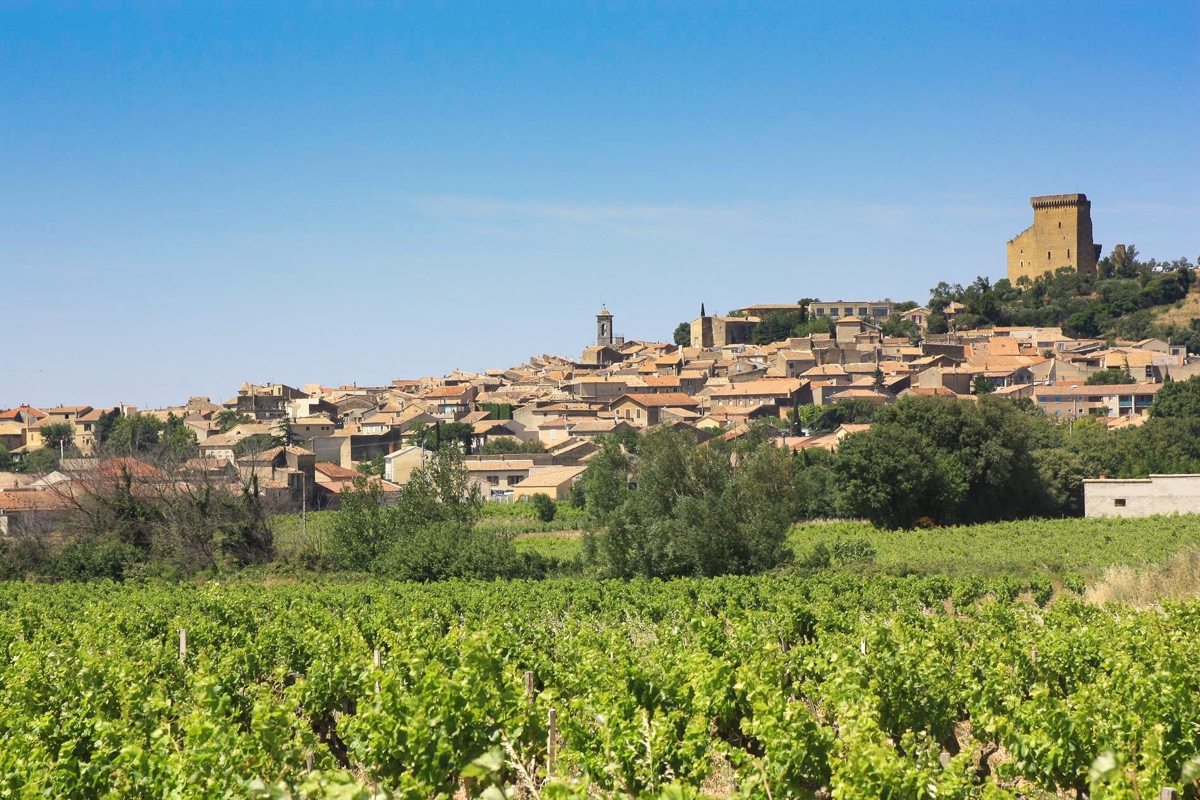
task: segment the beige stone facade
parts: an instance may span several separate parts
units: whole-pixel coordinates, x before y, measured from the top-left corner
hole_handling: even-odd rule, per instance
[[[1083,193],[1032,197],[1030,201],[1034,211],[1034,223],[1007,243],[1007,265],[1008,279],[1015,285],[1022,276],[1031,280],[1048,271],[1052,273],[1062,267],[1070,267],[1082,273],[1095,272],[1101,246],[1094,245],[1090,209],[1090,202]]]
[[[1158,515],[1200,513],[1200,475],[1188,474],[1152,475],[1145,479],[1119,479],[1084,480],[1085,517],[1143,517]]]
[[[758,317],[736,317],[704,316],[691,321],[691,346],[695,348],[706,348],[721,347],[737,344],[748,344],[752,342],[754,332],[760,322]]]

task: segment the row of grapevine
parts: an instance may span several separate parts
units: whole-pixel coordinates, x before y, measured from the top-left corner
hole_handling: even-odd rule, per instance
[[[779,798],[1000,798],[1069,790],[1096,798],[1150,798],[1169,785],[1195,798],[1200,744],[1200,603],[1184,603],[1149,611],[1092,607],[1066,594],[1047,606],[967,591],[947,579],[831,576],[806,580],[772,577],[662,582],[589,582],[162,587],[0,584],[0,797],[451,797],[457,792],[486,795],[681,797],[698,793]],[[187,630],[187,652],[181,658],[178,630]],[[558,717],[553,737],[547,727],[551,708]],[[552,771],[547,760],[551,741],[558,753]]]

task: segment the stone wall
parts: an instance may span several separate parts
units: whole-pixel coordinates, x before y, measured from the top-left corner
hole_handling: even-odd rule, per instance
[[[1200,513],[1200,475],[1190,474],[1174,475],[1153,475],[1146,479],[1115,480],[1111,479],[1084,480],[1085,517],[1143,517],[1158,515]]]
[[[1084,194],[1066,194],[1030,198],[1034,213],[1034,224],[1008,242],[1007,249],[1008,279],[1015,284],[1020,277],[1035,278],[1048,271],[1052,273],[1065,266],[1084,273],[1095,272],[1099,248],[1094,244],[1089,202]]]

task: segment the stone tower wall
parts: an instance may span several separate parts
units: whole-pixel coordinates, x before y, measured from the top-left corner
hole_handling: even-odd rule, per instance
[[[1090,214],[1090,203],[1083,193],[1034,197],[1030,201],[1034,211],[1034,224],[1007,243],[1008,279],[1015,284],[1021,276],[1033,279],[1048,271],[1052,273],[1065,265],[1083,273],[1095,272],[1099,248],[1094,244]]]
[[[599,346],[612,346],[614,339],[612,324],[612,316],[609,314],[602,313],[597,315],[597,337],[596,344]]]

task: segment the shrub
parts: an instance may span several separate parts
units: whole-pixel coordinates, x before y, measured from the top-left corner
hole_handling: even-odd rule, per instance
[[[982,579],[977,576],[965,576],[956,583],[951,595],[955,608],[964,608],[973,604],[985,595],[985,585]]]
[[[1053,586],[1049,578],[1043,575],[1035,575],[1029,579],[1029,586],[1033,599],[1038,606],[1045,607],[1053,596]]]
[[[131,545],[120,542],[111,541],[100,543],[90,543],[74,542],[67,544],[53,562],[52,570],[55,576],[63,580],[78,581],[110,580],[119,581],[123,579],[128,568],[140,560],[140,551]]]
[[[817,542],[813,546],[806,554],[797,561],[798,566],[802,568],[811,569],[828,568],[832,562],[832,557],[829,547],[823,542]]]
[[[501,577],[518,577],[523,574],[526,561],[515,549],[509,539],[465,523],[441,522],[403,532],[388,551],[381,556],[375,566],[374,571],[398,580],[425,582],[457,578],[483,580]]]
[[[1086,591],[1086,581],[1082,576],[1076,573],[1068,573],[1063,576],[1063,584],[1064,588],[1076,594],[1081,595]]]
[[[991,581],[988,586],[988,591],[998,600],[1008,602],[1014,599],[1021,592],[1024,587],[1020,581],[1011,576],[1005,575],[997,578]]]
[[[877,554],[877,549],[867,538],[853,538],[835,541],[830,548],[830,554],[833,560],[842,565],[874,562]]]
[[[546,494],[542,493],[537,493],[532,496],[531,501],[538,519],[545,523],[552,522],[556,516],[557,508],[555,501]]]

